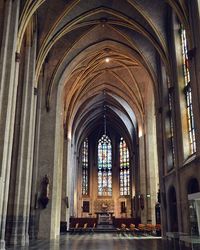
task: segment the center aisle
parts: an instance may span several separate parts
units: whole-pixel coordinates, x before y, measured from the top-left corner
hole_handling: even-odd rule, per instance
[[[151,239],[147,237],[135,238],[133,236],[125,235],[118,235],[114,233],[98,233],[90,234],[84,233],[86,234],[76,234],[72,235],[68,234],[64,235],[61,235],[60,240],[51,241],[43,240],[39,240],[31,241],[29,247],[22,247],[16,248],[8,247],[7,250],[15,249],[16,250],[49,250],[47,249],[54,250],[64,250],[68,249],[73,250],[128,250],[169,250],[169,248],[165,246],[167,243],[160,238]]]

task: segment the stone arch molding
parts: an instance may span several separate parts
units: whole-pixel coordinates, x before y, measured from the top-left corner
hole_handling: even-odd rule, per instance
[[[133,24],[129,18],[116,11],[106,8],[101,7],[91,11],[84,15],[82,13],[80,20],[74,20],[75,27],[77,23],[82,25],[84,19],[89,15],[93,15],[97,12],[102,12],[109,13],[121,19],[122,21],[121,25],[124,25],[123,22],[125,22],[125,27],[128,24],[130,29],[134,28],[150,39],[154,45],[157,49],[164,61],[167,57],[166,43],[164,38],[159,31],[159,28],[152,23],[154,23],[152,19],[144,9],[136,1],[132,0],[125,1],[139,14],[141,15],[145,22],[147,22],[149,26],[152,30],[152,33],[146,34],[144,28],[138,23]],[[68,26],[62,26],[63,21],[66,16],[72,11],[74,7],[78,6],[80,4],[80,0],[74,0],[67,4],[64,9],[54,22],[54,23],[47,32],[44,39],[39,51],[36,69],[36,86],[37,84],[41,68],[48,53],[51,48],[55,43],[57,41],[56,37],[57,35],[59,40],[64,33],[65,33]],[[21,50],[22,42],[23,38],[27,27],[30,21],[33,16],[46,1],[44,0],[32,1],[34,0],[27,0],[24,5],[21,14],[19,22],[18,35],[17,48],[16,50],[18,54]],[[189,22],[187,16],[187,9],[183,1],[176,1],[168,0],[167,2],[177,14],[179,18],[184,24],[187,30],[190,31],[189,26]],[[74,26],[70,23],[70,27]],[[192,39],[190,34],[190,40]],[[190,44],[193,42],[191,41]],[[59,28],[62,27],[62,29]]]
[[[89,133],[84,131],[91,131],[94,126],[92,124],[97,120],[101,118],[103,114],[103,105],[104,97],[102,93],[90,99],[87,103],[80,107],[81,110],[77,112],[78,114],[74,121],[73,127],[72,134],[76,134],[76,144],[80,144],[81,140],[80,138]],[[137,122],[134,114],[127,102],[123,100],[118,100],[122,103],[116,103],[117,96],[111,95],[108,91],[106,94],[107,110],[108,117],[110,115],[115,116],[111,119],[117,119],[119,124],[120,130],[126,134],[129,139],[129,141],[133,141],[137,133],[136,130],[137,126]],[[99,97],[99,101],[95,100]],[[122,105],[123,102],[123,107]]]
[[[36,1],[32,0],[27,0],[24,5],[21,14],[18,32],[18,42],[17,51],[19,52],[21,47],[22,41],[27,25],[31,18],[34,14],[42,5],[42,4],[46,2],[46,0],[40,0]],[[68,15],[71,10],[80,3],[80,0],[74,0],[67,4],[66,7],[55,21],[53,26],[51,27],[44,40],[46,42],[50,41],[50,40],[57,31],[63,20],[66,15]],[[184,2],[179,0],[175,1],[171,0],[167,0],[168,4],[170,5],[185,24],[188,25],[187,14],[187,9]],[[127,0],[131,7],[141,14],[144,19],[150,26],[157,36],[159,36],[158,28],[157,27],[153,25],[153,22],[151,18],[143,8],[134,0]],[[162,40],[164,40],[163,37]]]
[[[108,8],[104,7],[100,7],[95,9],[90,10],[71,22],[66,24],[51,37],[52,35],[51,33],[47,36],[39,51],[36,69],[36,80],[39,76],[39,73],[41,69],[43,63],[46,57],[53,46],[61,37],[65,35],[69,32],[83,26],[88,26],[92,24],[96,24],[100,23],[100,21],[88,22],[86,21],[84,22],[85,19],[93,16],[100,13],[107,14],[120,19],[120,21],[113,21],[107,22],[116,25],[121,25],[119,26],[125,27],[131,30],[136,31],[141,34],[149,40],[151,44],[155,47],[158,52],[163,60],[166,62],[166,45],[164,39],[161,38],[161,36],[156,36],[147,32],[145,28],[139,23],[135,22],[134,19],[131,19],[115,10]],[[153,29],[154,31],[154,27],[150,27]],[[157,31],[156,34],[160,34]],[[52,39],[48,39],[49,36]]]

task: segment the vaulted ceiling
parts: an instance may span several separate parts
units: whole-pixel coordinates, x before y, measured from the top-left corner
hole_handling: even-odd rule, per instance
[[[167,28],[169,17],[169,9],[173,8],[178,16],[187,28],[188,22],[186,0],[167,0],[93,0],[89,1],[81,0],[47,0],[32,1],[28,0],[21,5],[21,17],[19,31],[18,49],[20,50],[21,43],[26,26],[34,12],[38,30],[38,48],[36,70],[36,85],[45,64],[46,76],[46,97],[47,109],[51,108],[51,95],[61,83],[63,85],[64,111],[64,123],[69,124],[75,133],[89,131],[101,119],[106,105],[109,118],[119,121],[119,127],[126,129],[132,136],[137,127],[137,123],[142,123],[145,116],[146,108],[145,108],[147,96],[152,98],[152,103],[158,99],[157,62],[159,57],[166,69],[170,72],[170,62],[168,53]]]

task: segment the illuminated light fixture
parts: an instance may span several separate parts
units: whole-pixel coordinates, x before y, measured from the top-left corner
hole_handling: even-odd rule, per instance
[[[108,63],[110,62],[110,58],[108,57],[106,57],[105,62]]]
[[[140,139],[143,135],[143,132],[141,127],[139,127],[139,132],[138,135]]]
[[[70,142],[72,138],[71,133],[69,130],[68,135],[68,139]]]

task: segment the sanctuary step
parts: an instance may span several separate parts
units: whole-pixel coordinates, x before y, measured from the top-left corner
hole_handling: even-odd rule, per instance
[[[96,232],[116,232],[116,228],[112,225],[97,225],[97,227],[93,230]]]

